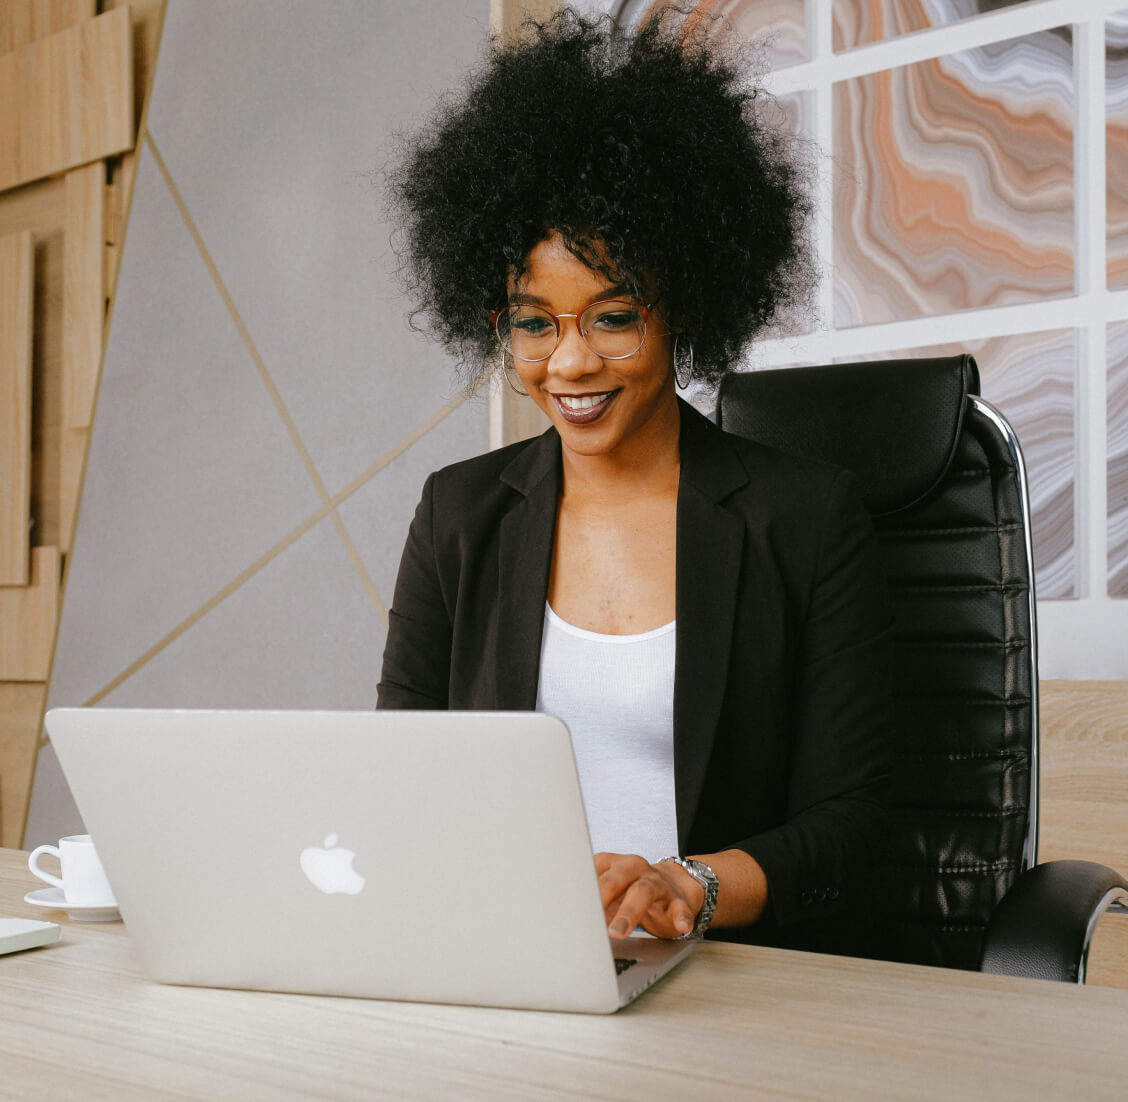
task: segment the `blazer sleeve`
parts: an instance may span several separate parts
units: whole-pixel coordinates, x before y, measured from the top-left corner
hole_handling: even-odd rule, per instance
[[[864,907],[872,870],[888,829],[886,803],[891,772],[889,739],[890,689],[888,642],[890,610],[870,517],[853,489],[853,476],[842,471],[829,494],[797,650],[797,665],[792,686],[792,743],[786,787],[787,814],[782,825],[736,844],[758,860],[769,882],[769,908],[778,927]]]
[[[435,477],[433,473],[426,482],[410,528],[402,556],[391,608],[381,676],[378,686],[377,708],[446,710],[447,706],[452,644],[452,617],[444,600],[435,552],[434,511]]]

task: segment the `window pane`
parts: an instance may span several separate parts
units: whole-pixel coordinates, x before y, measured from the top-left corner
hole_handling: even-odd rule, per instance
[[[1107,420],[1108,594],[1114,597],[1128,597],[1128,321],[1107,326]]]
[[[956,22],[965,18],[1025,3],[1030,0],[833,0],[833,49],[839,51],[920,30]]]
[[[807,60],[810,54],[806,25],[806,0],[703,0],[693,5],[694,13],[690,18],[697,18],[701,15],[720,16],[745,40],[755,42],[763,47],[765,66],[770,69],[778,69]],[[628,0],[611,8],[623,25],[634,25],[659,8],[669,4],[669,0]]]
[[[1106,142],[1107,275],[1108,287],[1116,289],[1128,288],[1128,10],[1106,20]]]
[[[1073,68],[1071,31],[1066,26],[839,83],[834,87],[834,151],[837,173],[834,202],[835,326],[844,327],[1068,295],[1074,290],[1073,205]]]

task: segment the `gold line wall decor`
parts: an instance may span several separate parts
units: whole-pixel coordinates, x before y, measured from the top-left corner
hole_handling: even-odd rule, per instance
[[[33,253],[31,232],[25,232],[0,238],[0,586],[23,586],[28,582],[31,464],[31,367],[33,316]]]
[[[0,56],[0,102],[6,106],[0,114],[0,190],[11,188],[95,160],[121,153],[132,147],[134,133],[132,57],[132,30],[129,9],[123,7]]]
[[[336,510],[392,462],[444,420],[467,400],[467,395],[461,394],[447,402],[429,418],[414,429],[379,459],[269,549],[120,673],[90,697],[82,702],[84,707],[96,705],[164,651],[190,628],[274,561],[320,521],[332,516],[336,524],[336,529],[352,559],[351,549],[356,547]],[[366,587],[383,622],[387,626],[387,609],[374,584],[370,582]],[[353,562],[359,572],[363,567],[358,552]],[[369,576],[364,569],[362,581]]]
[[[327,509],[349,557],[383,622],[387,624],[387,610],[349,534],[337,514],[326,486],[269,369],[260,353],[241,312],[235,303],[167,165],[151,132],[146,130],[145,140],[164,181],[212,279],[239,333],[261,379],[306,469],[318,495]]]

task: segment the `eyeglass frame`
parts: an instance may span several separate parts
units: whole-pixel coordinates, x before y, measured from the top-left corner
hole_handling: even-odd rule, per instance
[[[540,363],[550,358],[558,348],[563,335],[563,329],[560,318],[571,317],[577,319],[577,328],[586,346],[603,360],[623,360],[637,354],[645,344],[648,323],[654,304],[645,304],[634,298],[613,297],[608,299],[601,299],[589,304],[582,312],[555,314],[541,306],[533,303],[509,303],[494,310],[490,316],[490,324],[503,348],[510,355],[524,363]],[[632,352],[618,356],[603,355],[591,345],[584,331],[579,325],[579,318],[602,303],[630,303],[641,312],[643,325],[642,341]],[[544,356],[534,359],[530,359],[520,356],[511,349],[506,347],[505,342],[497,328],[497,323],[501,315],[516,306],[528,306],[539,311],[553,319],[556,329],[556,340],[551,351]]]

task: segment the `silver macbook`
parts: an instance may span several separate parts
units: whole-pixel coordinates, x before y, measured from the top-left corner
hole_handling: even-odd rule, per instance
[[[639,937],[613,943],[606,930],[569,734],[561,721],[539,713],[224,711],[79,708],[48,711],[47,729],[145,968],[158,981],[181,984],[566,1011],[613,1012],[643,991],[689,952],[693,943]]]

